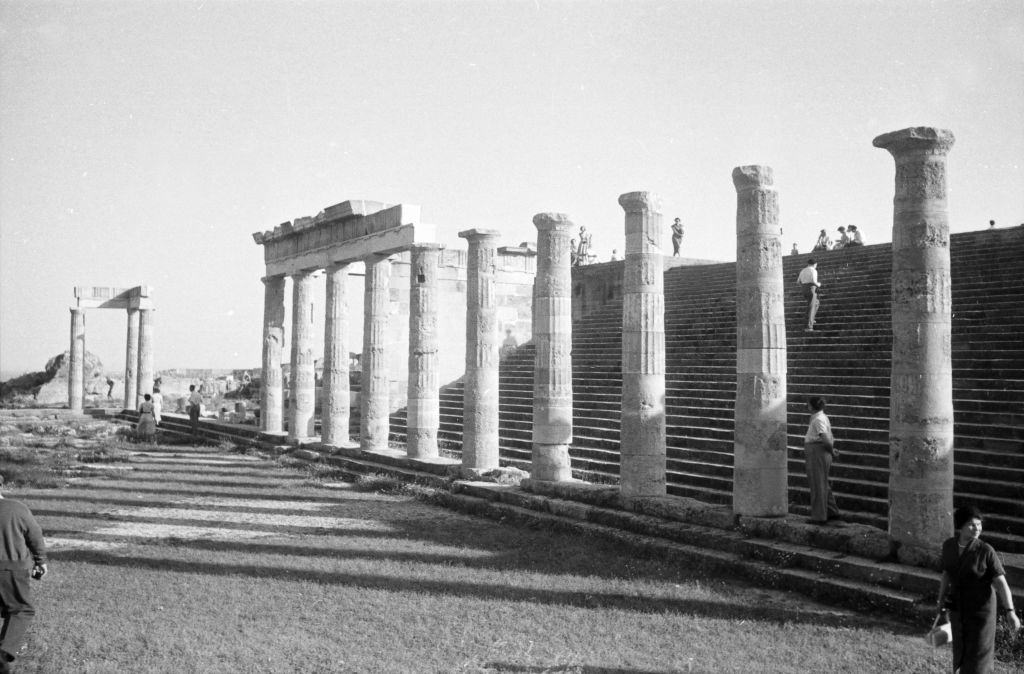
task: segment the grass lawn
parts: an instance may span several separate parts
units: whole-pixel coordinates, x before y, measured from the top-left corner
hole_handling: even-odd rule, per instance
[[[332,483],[303,469],[212,447],[143,447],[105,474],[74,478],[64,489],[8,489],[8,496],[26,502],[41,522],[51,548],[50,575],[34,586],[38,613],[17,671],[46,673],[205,672],[935,672],[949,669],[950,650],[926,647],[921,629],[815,603],[798,596],[692,571],[664,558],[638,558],[629,548],[586,536],[508,526],[448,511],[404,493],[380,493],[359,485]]]

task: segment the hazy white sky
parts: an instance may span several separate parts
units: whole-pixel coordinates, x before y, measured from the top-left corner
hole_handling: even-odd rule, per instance
[[[435,2],[2,2],[0,21],[0,370],[40,370],[46,359],[67,348],[73,285],[155,286],[157,367],[258,367],[262,324],[262,252],[249,235],[349,198],[421,204],[425,221],[438,224],[442,242],[459,248],[458,230],[474,227],[499,228],[508,244],[534,239],[533,214],[559,210],[594,232],[595,251],[604,259],[623,242],[623,215],[616,198],[623,192],[648,189],[663,196],[666,224],[677,215],[687,224],[686,256],[735,259],[735,192],[729,175],[737,164],[766,164],[774,167],[787,248],[794,240],[806,251],[819,228],[856,223],[872,243],[890,239],[893,159],[870,144],[877,134],[917,124],[950,128],[958,138],[949,159],[951,225],[955,232],[1024,222],[1024,2],[1017,0],[898,2],[787,0],[676,2]],[[113,371],[123,368],[125,321],[122,311],[94,311],[87,314],[87,346]]]

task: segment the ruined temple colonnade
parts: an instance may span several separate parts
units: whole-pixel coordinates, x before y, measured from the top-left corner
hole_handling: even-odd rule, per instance
[[[327,270],[323,445],[340,447],[348,444],[348,381],[344,276],[349,263],[365,262],[360,449],[386,451],[390,408],[385,336],[391,279],[390,254],[410,252],[407,456],[418,459],[436,459],[439,416],[437,274],[440,245],[432,242],[433,230],[418,223],[418,208],[346,201],[321,213],[254,236],[266,258],[262,429],[283,436],[283,383],[280,377],[285,319],[285,278],[293,283],[291,408],[287,439],[298,442],[313,436],[312,363],[308,285],[318,270]],[[949,131],[919,126],[879,136],[873,143],[893,154],[896,164],[893,235],[892,302],[893,341],[890,436],[890,535],[906,558],[934,548],[949,533],[953,490],[951,324],[949,233],[946,211],[945,159],[954,139]],[[770,166],[738,166],[731,175],[736,192],[737,390],[735,404],[733,512],[739,516],[780,517],[789,512],[787,425],[787,352],[778,197]],[[620,492],[625,499],[659,497],[666,495],[665,304],[660,200],[649,192],[629,192],[618,197],[624,219]],[[572,284],[569,250],[572,223],[564,213],[536,214],[538,264],[533,286],[532,329],[535,348],[531,479],[542,482],[571,481],[570,447],[573,441]],[[476,475],[499,467],[498,426],[499,322],[496,315],[495,262],[498,231],[472,228],[459,234],[467,240],[465,390],[462,469]]]
[[[127,331],[123,405],[125,409],[137,409],[145,394],[152,393],[154,378],[153,354],[154,330],[154,311],[151,298],[151,288],[143,285],[132,288],[92,287],[74,287],[76,304],[70,308],[70,342],[68,372],[68,404],[72,411],[81,412],[84,406],[85,320],[86,309],[124,309],[127,313]]]

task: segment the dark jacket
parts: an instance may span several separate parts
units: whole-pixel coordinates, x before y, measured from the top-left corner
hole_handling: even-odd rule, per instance
[[[19,501],[3,498],[0,502],[0,569],[17,569],[30,568],[35,564],[46,564],[46,554],[42,531],[28,507]]]

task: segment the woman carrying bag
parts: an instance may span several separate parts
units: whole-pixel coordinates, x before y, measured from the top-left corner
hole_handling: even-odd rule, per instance
[[[993,548],[979,538],[982,528],[982,515],[975,506],[965,506],[954,511],[954,526],[957,533],[942,545],[942,567],[943,571],[938,600],[939,611],[948,610],[953,644],[953,670],[959,674],[987,674],[994,671],[994,660],[997,607],[1015,631],[1020,629],[1021,623],[1014,610],[1013,600],[1001,561]]]

